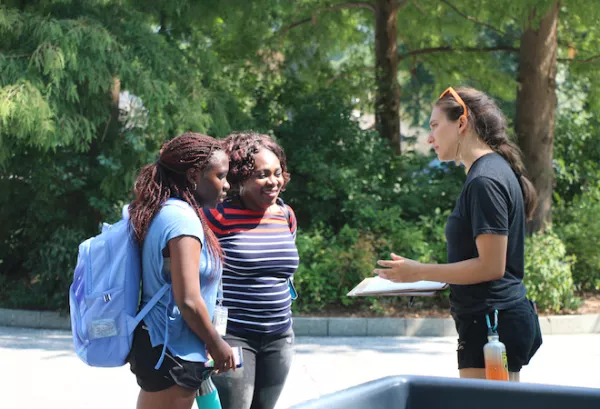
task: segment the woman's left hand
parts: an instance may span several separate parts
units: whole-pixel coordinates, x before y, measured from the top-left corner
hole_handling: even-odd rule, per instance
[[[375,269],[373,273],[384,279],[387,279],[393,282],[414,282],[424,280],[420,276],[420,270],[421,263],[416,261],[399,256],[393,253],[390,254],[392,260],[378,260],[377,264],[385,268]]]

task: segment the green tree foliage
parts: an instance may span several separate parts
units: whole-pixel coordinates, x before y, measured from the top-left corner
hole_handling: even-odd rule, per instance
[[[97,232],[100,221],[115,221],[121,205],[129,200],[133,178],[141,165],[155,160],[160,144],[187,129],[221,137],[233,130],[253,129],[274,135],[287,151],[293,179],[284,198],[296,209],[300,222],[299,246],[303,262],[297,278],[302,297],[295,307],[303,310],[331,305],[363,304],[379,310],[385,303],[375,300],[356,301],[345,299],[345,292],[391,250],[427,262],[445,262],[443,227],[465,178],[461,167],[433,162],[434,156],[408,152],[398,157],[373,129],[360,129],[356,117],[374,111],[376,83],[375,58],[375,20],[370,3],[314,0],[201,1],[135,0],[7,0],[0,7],[0,192],[0,299],[5,307],[64,308],[78,243]],[[398,77],[403,121],[426,127],[432,102],[447,85],[470,84],[494,95],[511,118],[514,112],[519,39],[530,10],[535,7],[541,12],[553,3],[548,0],[504,1],[447,0],[408,1],[398,12]],[[561,6],[559,34],[559,124],[556,135],[556,195],[558,232],[569,254],[577,253],[572,276],[595,285],[596,259],[589,257],[594,245],[581,245],[582,229],[595,224],[582,216],[597,208],[593,194],[598,188],[597,120],[598,104],[598,34],[598,11],[584,0],[573,0]]]
[[[600,211],[600,167],[599,125],[594,106],[595,97],[589,88],[587,79],[571,72],[567,75],[561,75],[559,86],[559,107],[555,146],[555,183],[554,198],[555,208],[553,218],[554,229],[564,242],[568,253],[577,257],[573,267],[573,277],[579,290],[597,290],[600,285],[600,254],[597,249],[600,244],[600,219],[598,215]]]
[[[422,216],[432,216],[436,208],[451,209],[460,190],[465,171],[453,165],[428,166],[434,157],[411,153],[398,157],[384,140],[371,130],[361,130],[353,114],[351,96],[345,89],[333,87],[312,92],[296,83],[281,91],[280,98],[290,116],[276,129],[275,134],[286,150],[290,163],[293,180],[285,194],[297,210],[299,218],[308,226],[324,223],[337,231],[347,223],[367,229],[380,222],[383,215],[378,213],[391,210],[406,219],[417,220]]]
[[[97,232],[99,222],[116,217],[120,204],[127,199],[137,168],[154,159],[161,142],[185,130],[207,131],[212,123],[202,74],[184,51],[182,41],[172,41],[158,31],[158,17],[124,6],[120,2],[98,1],[76,3],[56,1],[27,4],[23,8],[0,7],[0,99],[0,183],[3,194],[0,200],[0,219],[4,222],[0,234],[0,267],[3,275],[23,280],[30,294],[36,294],[35,287],[43,285],[50,297],[31,297],[26,306],[43,307],[64,305],[65,284],[71,275],[76,253],[76,243]],[[197,60],[208,53],[201,45],[193,44],[191,54]],[[55,299],[54,293],[64,295]]]

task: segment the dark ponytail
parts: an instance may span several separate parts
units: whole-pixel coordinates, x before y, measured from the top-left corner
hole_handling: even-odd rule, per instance
[[[456,91],[467,107],[468,113],[468,120],[476,133],[488,146],[503,157],[509,164],[514,172],[520,184],[524,199],[525,213],[527,220],[531,219],[537,205],[537,195],[533,185],[526,175],[526,170],[520,149],[509,139],[507,132],[507,121],[503,113],[492,99],[484,93],[471,88],[457,88]],[[437,101],[436,105],[443,109],[449,119],[455,121],[462,115],[463,109],[449,93]]]
[[[537,194],[532,182],[524,175],[526,171],[522,158],[521,150],[515,144],[509,140],[508,140],[496,148],[492,147],[492,149],[503,157],[508,162],[515,173],[520,184],[524,198],[525,212],[527,220],[531,220],[537,204]]]

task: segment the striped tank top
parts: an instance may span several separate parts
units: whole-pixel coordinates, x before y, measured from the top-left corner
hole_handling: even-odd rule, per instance
[[[274,335],[283,333],[291,327],[291,297],[287,280],[292,277],[299,265],[299,255],[295,244],[296,228],[296,218],[291,208],[278,199],[279,206],[275,211],[259,212],[246,209],[228,199],[214,209],[203,209],[206,221],[217,237],[225,254],[225,259],[222,278],[223,282],[223,305],[228,308],[228,318],[227,333],[240,336],[262,334]],[[288,217],[281,206],[287,206]]]

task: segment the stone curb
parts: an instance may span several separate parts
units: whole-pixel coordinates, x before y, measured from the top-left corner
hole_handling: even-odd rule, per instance
[[[333,336],[340,337],[363,336],[398,336],[431,337],[457,336],[453,318],[372,318],[294,317],[294,329],[297,336]],[[581,334],[600,334],[600,314],[587,314],[585,315],[543,316],[539,318],[541,328],[543,335]]]
[[[59,329],[70,330],[70,317],[65,314],[61,314],[57,312],[49,311],[40,311],[9,309],[4,309],[0,308],[0,326],[2,326],[48,329]]]
[[[297,336],[322,336],[341,337],[366,336],[405,336],[428,337],[456,336],[454,321],[450,318],[349,318],[327,317],[294,317],[294,331]],[[37,311],[4,309],[0,309],[0,326],[5,326],[48,329],[70,330],[70,319],[68,315],[49,311]],[[540,317],[540,325],[544,335],[575,334],[595,334],[600,333],[600,314],[549,316]]]

